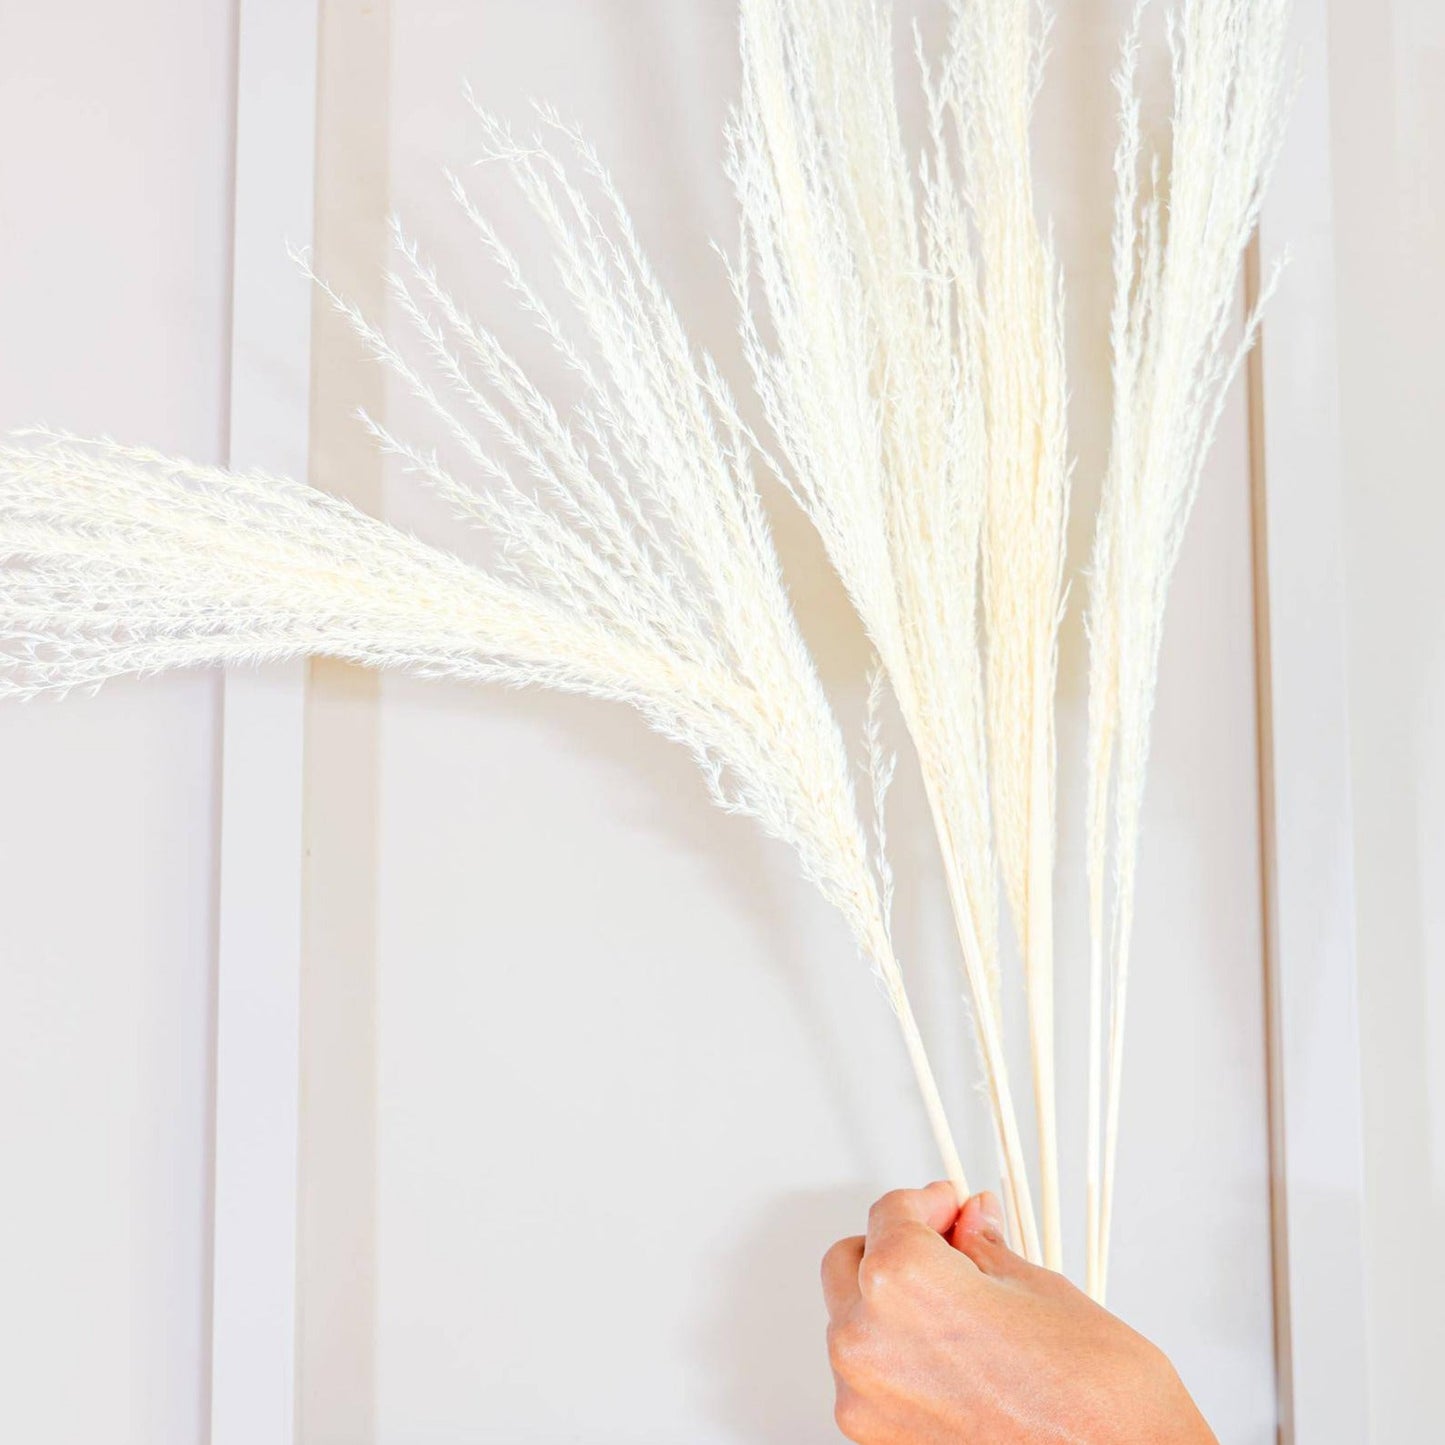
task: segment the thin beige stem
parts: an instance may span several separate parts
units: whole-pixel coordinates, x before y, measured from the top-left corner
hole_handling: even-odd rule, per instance
[[[972,997],[975,1022],[988,1087],[1003,1151],[1002,1183],[1011,1198],[1013,1212],[1018,1222],[1019,1240],[1025,1257],[1036,1264],[1043,1260],[1027,1169],[1009,1080],[1000,1019],[994,1005],[992,992],[983,968],[983,956],[966,890],[961,879],[952,833],[945,820],[931,779],[925,779],[930,808],[942,853],[950,902],[963,958],[965,973]]]
[[[1091,900],[1092,923],[1089,989],[1089,1042],[1086,1185],[1086,1290],[1092,1298],[1101,1304],[1105,1301],[1101,1254],[1101,1167],[1103,1016],[1103,980],[1102,899]]]
[[[1044,1264],[1052,1270],[1061,1270],[1063,1262],[1055,1073],[1054,969],[1053,948],[1053,896],[1054,835],[1051,730],[1048,711],[1036,705],[1032,756],[1029,834],[1027,931],[1024,945],[1026,989],[1040,1165],[1040,1191]]]
[[[1001,1171],[1001,1181],[1005,1211],[1007,1235],[1011,1247],[1017,1252],[1023,1252],[1022,1235],[1022,1225],[1018,1213],[1016,1200],[1010,1184],[1006,1163]],[[1000,1154],[1002,1157],[1002,1148],[1000,1144]]]
[[[1086,1158],[1086,1289],[1098,1303],[1104,1303],[1101,1214],[1102,1210],[1101,1185],[1103,1138],[1104,993],[1107,856],[1107,808],[1112,771],[1113,727],[1111,718],[1099,723],[1100,732],[1092,765],[1090,835],[1088,866],[1090,905],[1089,1041]]]
[[[893,1000],[906,1046],[936,1145],[943,1161],[946,1176],[955,1189],[961,1206],[971,1193],[942,1100],[935,1075],[913,1011],[902,985],[899,981],[895,986]]]
[[[1111,982],[1109,1020],[1109,1050],[1107,1084],[1107,1123],[1104,1135],[1104,1150],[1099,1222],[1098,1299],[1102,1302],[1106,1297],[1116,1175],[1120,1114],[1123,1056],[1128,995],[1134,869],[1131,859],[1126,859],[1119,880],[1120,916],[1117,920],[1114,966]]]

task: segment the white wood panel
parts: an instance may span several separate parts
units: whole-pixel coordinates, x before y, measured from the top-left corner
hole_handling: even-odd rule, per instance
[[[376,1113],[374,894],[378,831],[377,794],[378,673],[332,660],[316,660],[308,674],[305,800],[305,925],[301,986],[301,1067],[298,1259],[297,1417],[299,1438],[309,1445],[372,1445],[375,1439]],[[367,314],[379,314],[385,303],[385,280],[376,258],[387,242],[389,0],[322,0],[318,81],[315,270]],[[381,419],[386,401],[379,367],[355,346],[349,322],[326,304],[315,310],[313,348],[325,362],[314,369],[311,430],[311,481],[374,516],[381,513],[383,458],[354,414],[359,406]]]
[[[1286,1439],[1304,1445],[1357,1445],[1368,1438],[1363,1226],[1362,1105],[1355,958],[1355,900],[1346,673],[1341,475],[1327,21],[1325,0],[1297,0],[1295,20],[1302,49],[1302,83],[1286,148],[1260,227],[1259,268],[1265,275],[1286,249],[1293,263],[1269,314],[1254,370],[1262,758],[1271,1026],[1277,1342],[1282,1425]]]
[[[207,1420],[216,810],[219,677],[196,674],[113,682],[96,695],[0,705],[0,1441],[33,1445],[201,1445]],[[213,463],[224,462],[230,281],[233,31],[229,0],[73,0],[73,4],[0,4],[0,430],[44,422],[88,435],[105,433]]]
[[[294,1434],[297,1167],[305,667],[295,665],[227,676],[224,706],[217,1063],[215,1215],[211,1445],[288,1445]],[[311,292],[286,254],[286,245],[310,245],[314,186],[317,25],[315,0],[241,0],[239,42],[230,464],[304,476],[308,457]]]

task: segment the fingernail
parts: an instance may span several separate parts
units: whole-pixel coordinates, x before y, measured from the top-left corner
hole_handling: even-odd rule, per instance
[[[985,1191],[974,1197],[973,1202],[979,1222],[986,1228],[1002,1237],[1006,1228],[1003,1208],[999,1200],[992,1192]]]

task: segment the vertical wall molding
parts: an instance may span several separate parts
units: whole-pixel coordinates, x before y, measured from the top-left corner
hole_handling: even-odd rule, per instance
[[[1297,0],[1294,15],[1303,75],[1285,149],[1262,219],[1253,284],[1287,251],[1292,259],[1251,366],[1255,488],[1261,778],[1270,1034],[1272,1180],[1281,1439],[1294,1445],[1358,1445],[1369,1438],[1364,1259],[1364,1179],[1349,728],[1345,644],[1342,470],[1326,0]]]
[[[317,658],[308,671],[304,800],[305,892],[300,1008],[301,1051],[298,1188],[296,1398],[299,1439],[370,1445],[377,1439],[377,915],[380,848],[381,674],[333,659]],[[386,315],[388,295],[391,17],[391,0],[321,0],[318,80],[315,268],[370,316]],[[385,459],[354,414],[359,406],[379,420],[387,416],[387,377],[333,306],[318,303],[314,312],[310,480],[373,516],[385,515]]]
[[[224,696],[217,1015],[215,1215],[212,1324],[211,1445],[290,1445],[295,1437],[296,1203],[298,1156],[299,1000],[302,937],[305,666],[295,665],[227,675]],[[287,245],[310,247],[313,229],[318,22],[316,0],[239,0],[230,464],[305,476],[308,456],[311,343],[311,288],[286,255]]]

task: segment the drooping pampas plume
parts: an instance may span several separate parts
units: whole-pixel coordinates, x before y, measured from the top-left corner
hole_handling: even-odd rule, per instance
[[[1150,192],[1141,198],[1142,135],[1135,77],[1142,3],[1131,26],[1118,83],[1122,109],[1114,247],[1116,295],[1112,326],[1115,402],[1112,450],[1097,524],[1089,607],[1088,864],[1091,926],[1087,1269],[1089,1289],[1101,1301],[1105,1296],[1118,1145],[1122,1066],[1141,810],[1165,606],[1184,533],[1225,400],[1255,337],[1273,279],[1245,322],[1243,338],[1233,335],[1241,264],[1281,142],[1287,87],[1285,52],[1290,0],[1183,0],[1168,23],[1174,86],[1173,152],[1166,195],[1155,161]],[[1112,910],[1105,904],[1110,857],[1115,872]],[[1108,972],[1107,1030],[1103,1002]]]
[[[1032,191],[1029,130],[1047,30],[1027,0],[941,0],[949,39],[935,62],[918,41],[926,130],[919,148],[906,139],[895,92],[894,35],[881,0],[742,0],[743,91],[728,133],[728,164],[741,215],[741,252],[732,265],[745,353],[765,422],[754,435],[715,364],[693,349],[596,154],[548,111],[525,141],[477,107],[489,166],[515,183],[546,233],[551,273],[527,271],[458,177],[450,185],[499,281],[570,369],[580,400],[559,410],[491,331],[466,312],[398,222],[388,276],[395,334],[322,285],[365,343],[422,406],[426,439],[365,418],[377,443],[489,540],[484,564],[463,562],[306,485],[257,473],[231,474],[113,443],[31,432],[0,447],[0,698],[93,687],[120,674],[321,654],[427,676],[552,688],[627,703],[696,758],[713,799],[795,848],[804,873],[842,913],[895,1011],[946,1171],[962,1196],[968,1187],[889,933],[892,889],[883,818],[893,765],[879,726],[885,675],[917,755],[950,895],[1013,1241],[1032,1259],[1062,1265],[1054,999],[1055,697],[1069,490],[1061,273]],[[1170,25],[1175,91],[1172,166],[1141,182],[1143,135],[1134,83],[1140,17],[1125,43],[1115,231],[1114,430],[1091,567],[1087,857],[1090,921],[1086,1275],[1102,1300],[1112,1219],[1139,828],[1165,601],[1208,447],[1259,316],[1233,335],[1239,266],[1280,141],[1286,0],[1177,0]],[[864,734],[874,836],[860,821],[847,748],[795,621],[753,474],[761,464],[783,481],[817,530],[877,653]],[[1031,1040],[1039,1214],[1004,1045],[1005,999],[1020,984]],[[1006,900],[1023,968],[1013,980],[1000,943],[1000,896]]]
[[[495,538],[499,559],[489,572],[470,566],[307,486],[260,474],[232,475],[124,447],[48,434],[0,449],[0,697],[92,686],[121,673],[320,654],[432,676],[552,687],[633,704],[655,729],[691,750],[719,807],[751,816],[797,851],[804,873],[843,914],[896,1012],[947,1174],[963,1197],[968,1188],[891,942],[883,887],[857,814],[844,744],[793,615],[751,471],[750,448],[731,396],[709,358],[696,356],[646,264],[604,173],[584,146],[580,158],[611,214],[607,222],[540,139],[523,146],[484,116],[490,157],[509,171],[545,224],[582,334],[573,338],[456,185],[506,279],[581,376],[585,398],[565,423],[495,338],[461,311],[398,227],[392,290],[422,355],[413,357],[337,299],[374,353],[408,385],[484,486],[462,481],[437,458],[372,423],[378,439],[462,515]],[[478,419],[505,448],[506,461],[472,430]]]

